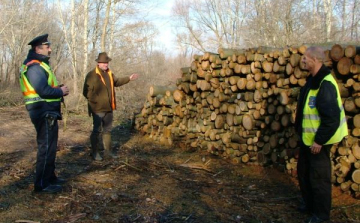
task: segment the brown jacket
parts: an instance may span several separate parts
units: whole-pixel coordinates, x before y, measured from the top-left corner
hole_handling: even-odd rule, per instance
[[[111,82],[109,72],[105,72],[98,68],[99,71],[101,72],[102,78],[96,72],[96,68],[88,73],[85,79],[83,91],[84,98],[85,96],[88,101],[89,114],[90,116],[91,112],[97,113],[104,112],[108,112],[114,110],[111,105],[113,101],[116,105],[115,94],[115,90],[111,88]],[[126,84],[130,81],[130,77],[118,78],[112,74],[113,82],[114,87],[116,87]],[[112,99],[112,90],[114,93],[114,99]]]

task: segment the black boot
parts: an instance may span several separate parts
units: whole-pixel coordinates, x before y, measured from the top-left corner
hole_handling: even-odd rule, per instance
[[[100,154],[98,149],[99,139],[99,135],[93,134],[91,134],[90,138],[92,150],[92,155],[91,153],[93,160],[98,161],[102,161],[103,159]]]
[[[118,158],[117,154],[115,149],[111,147],[111,133],[104,133],[102,136],[103,143],[105,152],[112,158],[114,159]]]

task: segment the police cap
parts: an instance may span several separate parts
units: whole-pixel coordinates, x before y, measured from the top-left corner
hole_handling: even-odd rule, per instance
[[[45,35],[38,36],[36,37],[27,44],[30,45],[33,47],[41,45],[48,45],[51,43],[48,40],[48,34],[43,34]]]

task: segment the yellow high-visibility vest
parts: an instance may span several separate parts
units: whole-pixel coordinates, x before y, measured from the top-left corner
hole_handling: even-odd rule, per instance
[[[310,90],[307,96],[306,101],[303,112],[302,131],[302,139],[305,145],[310,146],[314,143],[315,136],[318,129],[321,123],[319,113],[316,107],[316,98],[321,85],[324,80],[331,82],[335,86],[337,93],[337,97],[338,105],[340,109],[340,124],[337,130],[334,135],[330,139],[330,140],[325,143],[325,145],[337,143],[341,141],[344,137],[348,135],[348,130],[347,123],[344,110],[337,83],[334,78],[330,73],[323,80],[320,84],[318,89],[310,89]]]
[[[58,87],[58,84],[55,76],[51,69],[46,63],[38,61],[39,60],[32,60],[26,64],[23,64],[20,70],[20,86],[23,94],[24,100],[26,105],[29,104],[46,101],[44,102],[50,102],[61,101],[61,98],[44,99],[39,96],[28,80],[26,74],[28,66],[34,63],[37,63],[47,72],[48,76],[48,85],[52,87]]]

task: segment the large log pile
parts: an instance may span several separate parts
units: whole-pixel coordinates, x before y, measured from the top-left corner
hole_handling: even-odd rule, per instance
[[[181,68],[182,77],[178,79],[176,86],[163,87],[159,86],[152,86],[141,113],[136,117],[136,128],[157,141],[172,144],[175,139],[180,139],[189,148],[205,150],[213,154],[229,159],[235,163],[245,163],[259,165],[275,165],[281,167],[292,176],[297,176],[296,167],[299,149],[298,138],[294,128],[295,115],[299,90],[304,85],[309,74],[303,67],[301,60],[307,45],[277,49],[261,47],[256,49],[239,50],[229,49],[219,49],[217,54],[208,52],[194,57],[190,67]],[[349,137],[332,148],[333,178],[334,185],[340,186],[343,191],[360,197],[360,117],[358,113],[360,106],[360,48],[351,45],[347,46],[336,45],[325,47],[326,59],[325,63],[331,70],[338,83],[349,126]]]

